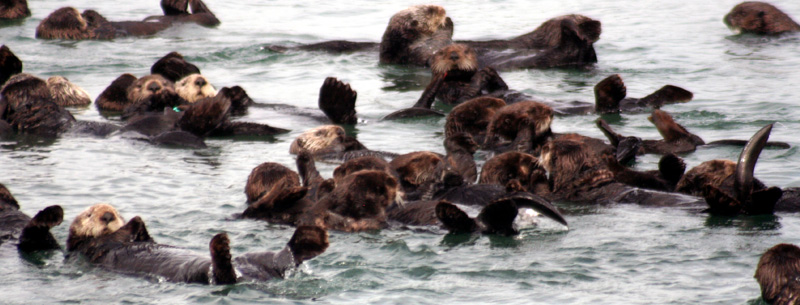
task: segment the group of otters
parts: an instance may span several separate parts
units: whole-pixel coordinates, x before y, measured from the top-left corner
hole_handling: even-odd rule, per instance
[[[686,171],[684,161],[675,154],[688,153],[707,143],[678,124],[660,106],[692,100],[692,93],[669,84],[642,99],[626,98],[626,89],[619,75],[610,76],[594,86],[595,103],[540,100],[508,88],[496,70],[593,65],[597,60],[593,45],[602,32],[600,22],[581,15],[567,15],[548,20],[532,32],[509,40],[452,41],[453,23],[441,6],[419,5],[397,12],[390,20],[380,43],[333,41],[297,46],[268,46],[270,51],[315,50],[332,52],[379,51],[381,63],[427,66],[433,71],[431,80],[414,106],[391,113],[383,119],[391,119],[444,114],[430,108],[435,100],[455,106],[446,116],[444,148],[447,153],[415,152],[400,155],[368,149],[338,125],[326,125],[304,132],[291,144],[290,153],[296,154],[298,173],[280,164],[268,162],[253,168],[245,187],[247,206],[240,218],[259,219],[298,227],[285,248],[278,252],[249,253],[232,258],[226,233],[217,234],[210,242],[210,257],[181,248],[155,243],[139,216],[126,222],[110,204],[96,204],[78,215],[70,226],[66,249],[110,270],[160,277],[171,281],[222,284],[281,277],[288,270],[324,252],[328,245],[327,229],[349,232],[411,226],[434,226],[456,233],[477,232],[509,235],[518,233],[513,224],[520,208],[530,208],[562,224],[568,223],[550,201],[585,203],[635,203],[651,206],[690,206],[712,214],[731,215],[800,211],[800,189],[767,187],[752,175],[758,157],[764,146],[789,147],[784,143],[767,142],[772,125],[763,127],[749,140],[723,140],[707,144],[744,145],[739,161],[710,160]],[[322,112],[290,106],[256,104],[239,86],[215,90],[197,67],[173,51],[151,66],[151,74],[140,78],[125,73],[111,83],[94,101],[100,112],[121,114],[124,124],[77,121],[63,106],[90,105],[90,95],[61,76],[43,80],[22,72],[22,63],[7,46],[1,46],[0,59],[0,137],[22,134],[51,137],[68,132],[107,136],[115,133],[161,145],[204,147],[204,137],[240,135],[274,135],[288,130],[255,123],[230,120],[246,113],[249,106],[270,107],[296,115],[304,115],[335,124],[356,124],[356,91],[333,77],[324,80],[318,104]],[[79,11],[70,7],[58,9],[38,24],[36,37],[52,39],[105,39],[153,34],[179,22],[192,22],[211,27],[220,22],[201,0],[162,0],[163,16],[153,16],[140,21],[110,22],[93,10]],[[0,240],[15,239],[20,252],[60,248],[49,229],[61,222],[64,213],[60,206],[49,206],[31,218],[22,213],[10,192],[0,184]],[[577,134],[556,134],[549,129],[554,115],[646,112],[664,139],[648,140],[617,134],[602,118],[595,121],[611,143]],[[765,301],[793,305],[800,296],[800,248],[781,243],[763,255],[755,272]],[[800,25],[771,4],[745,1],[735,7],[723,20],[733,30],[767,35],[800,31]],[[0,20],[30,16],[25,0],[10,0],[0,5]],[[662,154],[658,170],[639,172],[626,167],[640,154]],[[315,159],[343,162],[327,180],[316,170]],[[473,154],[479,149],[496,153],[478,172]],[[477,217],[471,217],[455,204],[481,209]]]

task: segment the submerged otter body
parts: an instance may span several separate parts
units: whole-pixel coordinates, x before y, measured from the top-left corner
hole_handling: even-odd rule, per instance
[[[76,217],[70,228],[67,250],[73,253],[79,253],[94,264],[117,272],[162,278],[174,282],[180,282],[210,284],[231,284],[243,280],[267,280],[284,275],[286,271],[324,252],[328,245],[327,231],[316,227],[299,227],[283,250],[276,253],[269,252],[249,253],[232,258],[228,239],[225,233],[216,234],[210,243],[210,257],[180,248],[156,243],[150,236],[141,218],[135,217],[123,226],[122,218],[111,205],[100,204],[91,207]]]
[[[108,20],[97,12],[93,10],[86,10],[82,13],[72,7],[65,7],[57,9],[40,22],[36,30],[36,38],[45,39],[67,39],[78,40],[91,39],[106,40],[131,36],[146,36],[155,34],[168,28],[175,23],[192,22],[206,26],[216,26],[220,22],[201,0],[181,1],[165,1],[160,2],[165,16],[153,16],[146,18],[142,21],[125,21],[113,22]],[[188,14],[187,7],[191,2],[192,14]]]
[[[735,31],[744,33],[763,34],[773,35],[790,32],[796,32],[800,31],[800,25],[783,12],[771,4],[753,1],[754,2],[743,2],[735,6],[723,19],[724,23],[730,28]]]

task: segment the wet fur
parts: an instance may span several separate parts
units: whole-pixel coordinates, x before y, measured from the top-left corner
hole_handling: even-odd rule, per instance
[[[774,6],[770,4],[762,2],[742,2],[734,7],[723,19],[724,23],[730,28],[738,32],[760,34],[772,35],[790,32],[795,32],[800,31],[800,25],[783,12]]]

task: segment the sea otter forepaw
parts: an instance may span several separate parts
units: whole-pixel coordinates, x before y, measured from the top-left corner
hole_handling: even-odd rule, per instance
[[[212,238],[209,245],[212,261],[212,271],[214,284],[223,285],[236,283],[236,275],[232,265],[232,257],[230,253],[230,241],[226,233],[219,233]]]

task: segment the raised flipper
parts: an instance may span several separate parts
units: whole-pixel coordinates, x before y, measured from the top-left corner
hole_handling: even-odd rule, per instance
[[[61,223],[63,219],[63,210],[59,205],[54,205],[46,208],[38,212],[28,223],[23,229],[20,235],[18,247],[19,251],[27,252],[45,250],[59,249],[58,243],[50,232],[51,228]]]
[[[471,218],[464,212],[454,205],[446,201],[441,201],[436,205],[435,212],[437,217],[441,222],[449,231],[451,233],[471,233],[479,230],[479,226],[475,220]]]
[[[208,8],[202,0],[189,0],[189,2],[192,14],[201,14],[205,13],[214,15],[213,14],[209,8],[208,10]]]
[[[513,202],[518,207],[525,207],[530,208],[543,215],[568,227],[568,222],[554,205],[547,200],[539,196],[526,192],[520,192],[493,201],[493,203],[497,203],[507,201]]]
[[[595,121],[597,126],[608,139],[611,145],[616,147],[615,158],[621,164],[627,164],[635,158],[638,153],[642,143],[642,139],[640,138],[631,136],[627,137],[616,133],[608,124],[605,120],[600,118]]]
[[[295,264],[298,265],[323,253],[329,245],[328,234],[326,230],[317,226],[298,226],[287,245],[294,257]]]
[[[126,73],[121,75],[110,84],[95,100],[95,104],[98,110],[117,111],[122,111],[133,102],[127,99],[127,90],[133,82],[137,80],[137,78],[130,74]]]
[[[152,242],[154,241],[149,234],[149,233],[143,220],[138,216],[136,216],[130,220],[122,227],[111,235],[112,239],[125,242]]]
[[[165,16],[189,15],[188,7],[189,0],[163,0],[159,3]]]
[[[614,113],[620,113],[620,101],[625,98],[627,92],[624,83],[618,74],[614,74],[604,79],[594,86],[595,104],[595,112],[599,114]]]
[[[219,285],[232,284],[236,283],[237,278],[236,273],[232,265],[232,258],[230,251],[229,239],[226,233],[219,233],[212,238],[209,245],[212,262],[212,273],[213,283]]]
[[[175,82],[191,74],[199,74],[201,73],[198,67],[186,61],[180,53],[172,51],[157,61],[151,67],[151,74],[159,74],[173,82]],[[187,0],[177,0],[180,2],[185,2]],[[162,8],[164,4],[166,1],[162,1]],[[185,3],[184,3],[184,10],[186,5]]]
[[[12,75],[18,74],[22,72],[23,65],[19,58],[6,46],[2,45],[0,48],[0,88]]]
[[[693,97],[693,93],[680,87],[670,85],[666,85],[653,93],[639,100],[637,104],[644,106],[648,106],[657,109],[666,104],[681,103],[691,101]]]
[[[345,84],[334,77],[327,77],[320,89],[318,104],[319,107],[334,124],[342,124],[355,125],[357,122],[357,117],[355,109],[355,105],[357,97],[357,92],[351,88],[349,84]]]
[[[406,118],[425,116],[445,116],[444,114],[430,108],[435,100],[436,95],[444,81],[446,74],[438,75],[440,74],[434,74],[432,80],[426,88],[417,102],[410,108],[402,109],[394,112],[384,117],[383,120],[392,120]]]
[[[515,204],[513,200],[499,200],[491,203],[482,209],[477,218],[482,222],[485,227],[483,233],[507,235],[515,235],[519,233],[513,226],[513,223],[518,213],[517,205]]]
[[[686,165],[683,159],[674,154],[669,154],[663,155],[658,164],[659,171],[666,181],[670,183],[674,187],[685,173]]]
[[[684,127],[676,122],[674,120],[670,114],[664,111],[658,109],[654,109],[648,119],[657,129],[666,142],[675,142],[684,140],[695,145],[704,145],[705,143],[700,137],[690,132]]]
[[[249,96],[244,89],[239,86],[235,86],[231,87],[224,87],[217,92],[231,100],[231,115],[238,116],[246,114],[249,107],[255,103]]]

